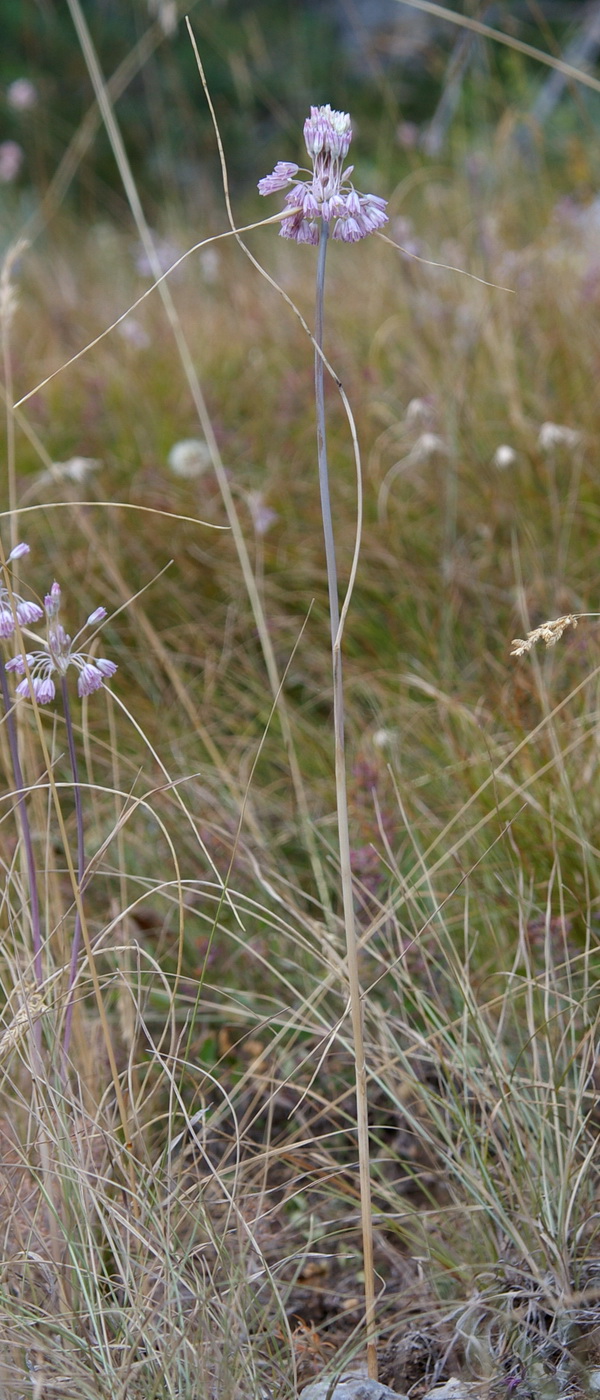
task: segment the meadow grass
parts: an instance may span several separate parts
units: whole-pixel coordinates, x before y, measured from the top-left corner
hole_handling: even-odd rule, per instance
[[[61,708],[17,713],[45,929],[43,1009],[33,989],[28,887],[7,738],[2,724],[3,997],[0,1342],[1,1394],[247,1399],[289,1395],[327,1364],[331,1373],[360,1358],[364,1341],[352,1053],[335,819],[328,608],[316,475],[310,343],[294,317],[230,241],[189,257],[167,283],[246,541],[256,597],[251,607],[230,522],[211,467],[186,480],[167,466],[175,442],[205,437],[157,291],[124,324],[21,405],[13,422],[18,515],[4,525],[32,546],[18,583],[39,598],[59,578],[72,631],[100,601],[109,609],[101,650],[120,665],[111,687],[77,704],[75,717],[88,870],[82,901],[76,878],[76,810]],[[345,635],[349,800],[368,1065],[381,1376],[404,1391],[456,1373],[497,1393],[560,1394],[586,1387],[598,1360],[597,1136],[598,946],[598,626],[583,622],[553,649],[510,661],[510,640],[550,617],[596,609],[597,263],[586,205],[556,207],[569,170],[519,166],[510,130],[497,136],[494,166],[423,166],[391,194],[392,236],[417,239],[422,258],[462,267],[498,288],[403,255],[377,240],[329,251],[325,350],[351,401],[363,453],[365,520],[359,575]],[[137,235],[101,221],[86,229],[65,220],[21,258],[6,362],[19,400],[135,302],[149,279],[136,270]],[[346,418],[333,384],[325,384],[339,573],[347,578],[355,532],[355,472]],[[312,325],[314,256],[263,230],[248,236],[253,251]],[[61,1060],[71,938],[79,899],[89,940],[80,959],[68,1076]],[[302,785],[300,802],[257,624],[256,599],[266,620]],[[161,234],[184,251],[191,231],[167,216]],[[591,187],[595,155],[580,146]]]

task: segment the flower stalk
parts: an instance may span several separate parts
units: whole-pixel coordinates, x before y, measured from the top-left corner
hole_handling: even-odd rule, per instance
[[[17,731],[14,719],[14,708],[11,702],[4,661],[0,656],[0,685],[6,717],[6,722],[9,746],[17,796],[17,802],[27,870],[35,982],[39,988],[43,980],[42,953],[42,942],[39,899],[34,852],[26,800],[26,792],[20,760]]]
[[[323,219],[320,232],[316,292],[315,337],[315,384],[318,466],[328,585],[332,655],[336,801],[341,878],[355,1066],[358,1147],[365,1297],[365,1320],[369,1376],[377,1380],[376,1326],[367,1083],[362,999],[358,963],[358,946],[355,921],[347,798],[343,675],[337,573],[328,470],[324,397],[324,369],[322,356],[325,270],[329,223]]]
[[[354,166],[344,167],[352,138],[350,115],[327,106],[313,107],[304,125],[304,139],[313,170],[302,170],[295,163],[278,161],[272,173],[258,182],[259,193],[266,196],[286,188],[285,211],[279,234],[298,243],[318,245],[315,328],[315,385],[318,465],[329,596],[332,658],[336,801],[341,879],[355,1064],[360,1191],[365,1287],[365,1317],[369,1376],[377,1379],[376,1323],[366,1064],[364,1046],[363,1009],[359,976],[349,832],[345,755],[342,649],[343,621],[340,616],[334,534],[331,507],[327,458],[324,394],[323,329],[326,252],[329,237],[352,244],[379,230],[388,220],[385,199],[356,191],[350,179]]]

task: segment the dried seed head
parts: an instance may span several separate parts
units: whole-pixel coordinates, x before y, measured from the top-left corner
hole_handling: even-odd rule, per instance
[[[18,300],[15,292],[13,276],[17,262],[28,245],[27,240],[19,239],[14,244],[10,245],[5,255],[0,272],[0,324],[7,332],[11,324],[18,306]]]
[[[541,425],[538,436],[538,447],[545,453],[550,454],[560,448],[568,449],[574,449],[581,444],[582,438],[581,432],[566,426],[547,421]]]
[[[514,449],[508,444],[501,444],[496,450],[492,458],[492,465],[499,470],[505,470],[515,464],[517,459],[517,455]]]
[[[529,632],[526,639],[512,639],[510,656],[519,657],[529,652],[538,641],[543,641],[547,647],[553,646],[559,641],[563,634],[569,627],[577,628],[577,619],[576,615],[569,614],[545,622],[535,629]]]

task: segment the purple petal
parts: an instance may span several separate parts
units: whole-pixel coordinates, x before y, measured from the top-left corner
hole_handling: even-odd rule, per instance
[[[319,204],[315,196],[312,186],[308,184],[298,184],[291,193],[291,198],[287,197],[286,203],[291,204],[296,200],[306,218],[313,218],[318,216],[320,212]]]
[[[101,672],[103,677],[108,678],[113,676],[118,668],[116,663],[108,659],[98,658],[96,665]]]
[[[25,667],[24,657],[20,654],[8,660],[5,665],[6,672],[15,672],[21,675],[24,673]]]
[[[11,636],[15,629],[15,621],[11,610],[6,605],[0,605],[0,638],[5,639]]]
[[[86,662],[82,667],[79,675],[77,687],[80,699],[98,690],[103,685],[103,675],[100,669],[94,663]]]
[[[107,609],[101,606],[93,611],[89,616],[85,625],[90,626],[95,625],[96,623],[105,619],[107,615]]]
[[[33,678],[32,683],[35,697],[39,704],[46,704],[51,702],[55,697],[55,685],[49,676],[45,678]]]
[[[333,235],[334,239],[351,242],[356,242],[366,236],[366,232],[362,230],[356,220],[351,217],[338,220],[334,228]]]
[[[386,201],[376,196],[370,195],[360,197],[361,208],[360,215],[361,223],[364,229],[365,234],[370,233],[381,227],[388,222],[388,216],[385,211],[386,207]]]
[[[18,621],[20,625],[29,625],[40,620],[43,616],[43,610],[39,605],[29,601],[21,600],[16,604],[16,612]]]
[[[6,562],[9,563],[24,556],[29,554],[30,548],[28,544],[24,543],[18,543],[11,551]]]
[[[59,584],[55,581],[52,585],[50,592],[44,599],[44,605],[48,616],[52,618],[56,616],[60,608],[61,600],[61,590]]]
[[[318,225],[313,221],[309,221],[301,218],[297,218],[283,221],[280,230],[280,236],[294,240],[301,243],[317,245],[319,241]]]
[[[298,172],[299,167],[295,163],[278,161],[271,174],[261,179],[258,183],[258,189],[260,194],[265,196],[283,189],[289,184],[291,180]]]

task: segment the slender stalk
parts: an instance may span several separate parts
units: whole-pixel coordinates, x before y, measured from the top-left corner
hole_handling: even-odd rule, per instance
[[[76,752],[66,677],[62,676],[61,686],[69,753],[73,782],[76,818],[77,840],[77,877],[80,895],[82,894],[85,865],[85,855],[83,813]],[[66,1060],[70,1042],[74,1004],[73,993],[76,975],[78,958],[81,942],[81,921],[79,907],[76,912],[68,983],[63,1052]]]
[[[6,716],[6,723],[17,797],[17,801],[27,869],[34,962],[34,972],[37,985],[41,986],[43,979],[42,956],[42,943],[38,888],[33,845],[25,796],[26,792],[20,760],[17,733],[4,663],[0,657],[0,683]]]
[[[369,1375],[377,1380],[375,1297],[366,1061],[364,1047],[363,1010],[359,974],[350,853],[345,756],[343,676],[336,560],[328,474],[324,396],[324,368],[322,355],[315,351],[315,388],[319,479],[328,582],[332,654],[336,799],[340,864],[355,1063],[359,1168],[365,1290],[365,1316]],[[322,219],[318,258],[316,295],[315,342],[320,351],[323,346],[323,321],[325,270],[328,233],[328,224]]]

